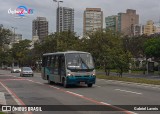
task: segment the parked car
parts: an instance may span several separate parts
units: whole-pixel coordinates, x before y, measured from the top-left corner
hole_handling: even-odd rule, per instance
[[[7,70],[11,70],[13,68],[11,67],[7,67]]]
[[[11,69],[11,73],[20,73],[21,72],[21,68],[17,67],[12,67]]]
[[[21,70],[20,74],[21,78],[23,76],[32,76],[33,78],[34,74],[31,68],[29,67],[22,67]]]

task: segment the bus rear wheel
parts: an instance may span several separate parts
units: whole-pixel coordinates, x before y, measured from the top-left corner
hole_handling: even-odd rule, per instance
[[[92,87],[93,84],[88,84],[87,83],[88,87]]]
[[[48,84],[52,84],[52,82],[49,78],[49,76],[47,77],[48,79]]]
[[[68,85],[65,79],[63,79],[63,87],[66,88],[68,87]]]

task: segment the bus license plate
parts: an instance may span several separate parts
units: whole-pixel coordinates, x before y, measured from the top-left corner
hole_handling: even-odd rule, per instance
[[[81,85],[85,84],[85,82],[80,82]]]

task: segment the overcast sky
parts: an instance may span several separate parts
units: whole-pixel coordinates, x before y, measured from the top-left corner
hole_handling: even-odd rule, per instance
[[[32,37],[32,20],[37,18],[35,17],[39,16],[43,16],[46,17],[49,22],[49,33],[55,32],[56,30],[56,13],[57,3],[52,0],[0,0],[0,24],[3,24],[5,28],[6,27],[12,30],[11,27],[16,27],[16,33],[19,33],[23,35],[23,39],[31,39]],[[75,24],[74,28],[78,35],[82,35],[83,25],[83,13],[86,8],[101,8],[103,12],[105,17],[112,15],[117,15],[117,13],[122,12],[126,12],[126,9],[135,9],[140,18],[140,24],[145,24],[147,20],[152,20],[156,22],[160,21],[160,0],[63,0],[64,2],[59,4],[61,5],[59,6],[74,8],[75,12]],[[17,16],[15,15],[8,14],[8,10],[11,8],[13,10],[17,8],[17,7],[22,5],[25,6],[34,10],[32,15],[27,15],[26,18],[14,18]]]

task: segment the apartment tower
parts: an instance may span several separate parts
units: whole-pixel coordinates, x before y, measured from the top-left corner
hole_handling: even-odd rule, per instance
[[[37,36],[38,36],[40,41],[43,41],[46,36],[48,36],[48,22],[45,17],[37,17],[37,19],[33,20],[32,23],[32,37]]]
[[[61,7],[57,8],[57,20],[56,31],[59,32],[66,31],[70,31],[74,32],[74,9],[65,7]]]
[[[136,10],[131,9],[127,9],[126,13],[118,13],[118,31],[124,34],[124,35],[133,36],[133,28],[135,24],[137,24],[135,25],[139,24],[139,16],[140,15],[136,14]]]
[[[154,26],[154,22],[152,20],[148,20],[150,21],[147,21],[146,25],[144,25],[144,34],[148,35],[152,35],[152,34],[156,33],[156,26]]]
[[[105,18],[106,29],[109,30],[113,30],[111,31],[117,32],[118,30],[118,16],[116,15],[112,15],[114,16],[109,16]]]
[[[85,12],[84,10],[84,14],[83,29],[83,35],[86,35],[91,34],[98,30],[102,30],[103,26],[103,11],[102,13],[101,8],[86,8]]]

